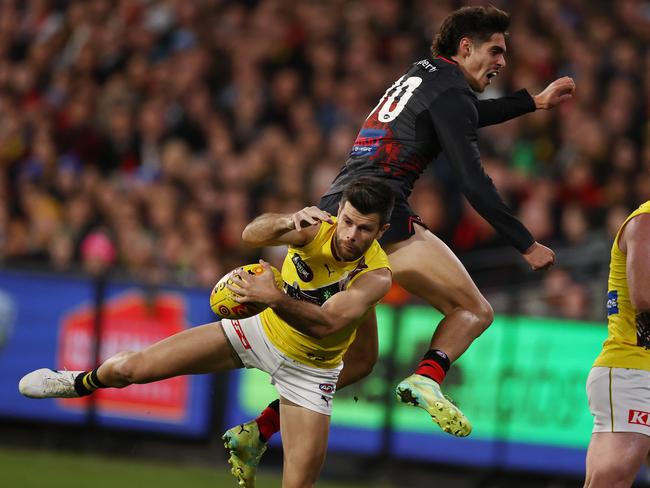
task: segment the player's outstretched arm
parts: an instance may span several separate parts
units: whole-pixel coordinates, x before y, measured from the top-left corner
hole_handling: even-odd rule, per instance
[[[290,297],[277,288],[270,272],[254,276],[242,275],[235,285],[228,285],[229,289],[240,296],[236,300],[241,303],[258,302],[267,304],[282,318],[295,329],[314,338],[322,338],[341,330],[360,318],[389,291],[393,279],[390,271],[387,267],[367,272],[356,279],[347,290],[335,294],[321,306]],[[262,267],[268,268],[269,264],[261,260]]]
[[[531,112],[536,110],[535,102],[532,96],[524,89],[503,97],[478,100],[476,104],[478,115],[478,128],[499,124]]]
[[[536,242],[526,227],[515,217],[499,195],[491,179],[485,172],[481,163],[478,147],[476,131],[478,114],[468,95],[462,92],[454,92],[450,90],[446,96],[440,96],[430,108],[431,118],[434,124],[438,138],[464,194],[473,208],[519,251],[534,270],[543,269],[553,264],[555,258],[552,250]]]
[[[304,246],[314,238],[318,230],[320,222],[332,223],[331,215],[312,205],[292,214],[283,214],[267,213],[260,216],[247,225],[242,234],[242,241],[251,247],[260,247],[282,245]]]
[[[539,109],[550,109],[575,96],[575,83],[571,77],[562,77],[552,82],[541,92],[537,95],[532,96],[525,90],[520,90],[510,95],[498,98],[478,100],[477,104],[478,116],[478,127],[480,128],[505,122],[512,119]]]
[[[477,133],[477,111],[469,95],[458,90],[448,90],[430,106],[431,119],[442,148],[449,161],[455,176],[464,194],[473,208],[516,248],[524,254],[535,242],[534,238],[521,222],[515,217],[499,195],[492,181],[483,169],[478,148]]]

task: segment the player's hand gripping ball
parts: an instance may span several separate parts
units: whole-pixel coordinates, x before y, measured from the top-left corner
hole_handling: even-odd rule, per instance
[[[258,263],[241,266],[235,269],[223,276],[214,287],[210,296],[210,305],[213,312],[221,318],[234,319],[241,319],[250,317],[260,313],[267,308],[267,304],[257,303],[238,303],[234,298],[238,295],[228,289],[226,285],[236,283],[233,279],[234,275],[241,273],[247,273],[253,275],[258,275],[264,273],[265,269]],[[276,283],[279,288],[283,287],[283,282],[280,272],[274,267],[270,267],[274,274]]]

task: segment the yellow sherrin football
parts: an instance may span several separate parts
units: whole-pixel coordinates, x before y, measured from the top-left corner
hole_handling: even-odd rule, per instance
[[[234,319],[241,319],[253,316],[263,311],[268,306],[260,303],[239,303],[234,299],[237,295],[226,287],[226,284],[230,284],[234,283],[233,276],[238,273],[247,273],[253,275],[258,275],[264,273],[265,269],[259,264],[249,264],[237,268],[228,273],[221,278],[214,287],[210,296],[210,305],[213,312],[221,318]],[[276,268],[271,266],[277,286],[282,289],[283,283],[280,272]]]

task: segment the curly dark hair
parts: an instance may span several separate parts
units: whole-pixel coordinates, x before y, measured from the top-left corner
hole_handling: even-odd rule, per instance
[[[502,33],[506,36],[510,21],[510,15],[494,6],[481,7],[463,7],[449,14],[444,20],[431,46],[431,51],[434,56],[441,56],[450,57],[457,54],[460,40],[464,37],[468,37],[475,41],[486,42],[494,33]]]

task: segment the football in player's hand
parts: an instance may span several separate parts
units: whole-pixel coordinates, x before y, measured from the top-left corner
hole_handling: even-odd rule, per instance
[[[262,265],[256,263],[242,266],[235,269],[223,276],[214,287],[210,296],[210,305],[213,312],[221,318],[234,319],[241,319],[250,317],[260,313],[268,306],[260,303],[239,303],[235,300],[236,294],[228,289],[226,285],[236,283],[233,279],[236,274],[247,273],[253,275],[258,275],[266,272]],[[276,283],[280,289],[283,284],[280,272],[274,267],[270,267],[274,274]]]

